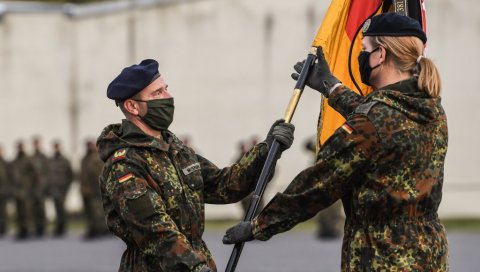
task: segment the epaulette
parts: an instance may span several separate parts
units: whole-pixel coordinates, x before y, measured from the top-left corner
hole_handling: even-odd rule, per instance
[[[125,159],[126,158],[127,150],[126,148],[121,148],[123,149],[120,149],[116,151],[115,152],[112,158],[112,162],[117,162]]]
[[[361,114],[367,116],[369,112],[372,108],[374,105],[378,103],[378,101],[373,101],[359,105],[354,111],[354,114]]]

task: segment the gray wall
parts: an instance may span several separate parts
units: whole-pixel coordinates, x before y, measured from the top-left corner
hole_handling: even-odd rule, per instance
[[[256,135],[262,139],[273,121],[282,117],[294,84],[290,77],[293,64],[305,56],[330,1],[304,0],[291,1],[257,0],[206,0],[166,5],[149,5],[103,13],[91,13],[91,9],[111,9],[113,5],[68,6],[46,11],[27,12],[19,10],[5,13],[0,20],[0,92],[3,104],[0,122],[4,129],[0,141],[9,157],[13,157],[13,144],[18,137],[30,141],[32,135],[39,134],[43,136],[45,149],[49,152],[52,138],[61,138],[66,152],[78,166],[85,137],[97,137],[103,127],[122,118],[120,111],[105,97],[106,87],[122,68],[145,58],[159,59],[161,73],[165,76],[171,92],[175,96],[176,114],[172,129],[180,136],[190,135],[197,151],[220,166],[229,165],[237,155],[237,141]],[[445,177],[444,198],[440,211],[443,216],[480,216],[479,204],[480,182],[476,170],[480,162],[478,155],[480,148],[475,144],[480,130],[480,96],[476,86],[480,85],[478,62],[480,54],[477,48],[480,40],[480,2],[472,0],[455,1],[440,0],[427,2],[428,54],[438,64],[443,80],[443,103],[448,114],[450,138]],[[293,120],[296,126],[296,141],[279,163],[275,180],[268,189],[268,197],[283,189],[296,174],[312,162],[312,156],[303,150],[304,141],[315,133],[320,100],[319,94],[307,88]],[[208,216],[239,216],[239,205],[231,205],[220,207],[207,207]],[[69,202],[70,209],[78,208],[78,196],[73,189]],[[75,16],[66,16],[66,10]]]

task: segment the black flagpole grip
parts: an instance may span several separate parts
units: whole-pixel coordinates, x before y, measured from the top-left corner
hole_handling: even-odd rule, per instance
[[[267,158],[263,167],[248,209],[244,219],[244,221],[251,221],[253,218],[256,210],[266,188],[271,171],[271,169],[278,159],[280,145],[278,141],[274,140],[267,156]],[[308,55],[303,68],[296,83],[295,88],[284,116],[285,123],[290,123],[301,96],[310,70],[316,59],[316,55],[317,47],[312,47]],[[234,272],[241,254],[245,242],[236,243],[233,249],[229,260],[226,267],[226,272]]]

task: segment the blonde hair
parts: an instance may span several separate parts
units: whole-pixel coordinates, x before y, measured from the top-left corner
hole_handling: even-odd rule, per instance
[[[423,43],[419,38],[411,36],[405,37],[377,36],[373,41],[378,46],[382,46],[387,50],[386,59],[386,63],[391,63],[399,70],[403,72],[411,72],[413,75],[418,76],[418,88],[423,91],[429,94],[430,97],[437,97],[440,95],[441,87],[441,79],[437,68],[431,60],[423,56],[424,54],[424,47]]]

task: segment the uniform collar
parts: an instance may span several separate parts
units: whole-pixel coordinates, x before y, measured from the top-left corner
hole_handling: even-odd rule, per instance
[[[131,122],[125,119],[123,119],[121,127],[121,134],[120,138],[123,140],[128,142],[135,146],[152,147],[164,151],[168,151],[170,147],[169,143],[163,139],[163,132],[161,139],[156,138],[146,134],[139,128]]]

